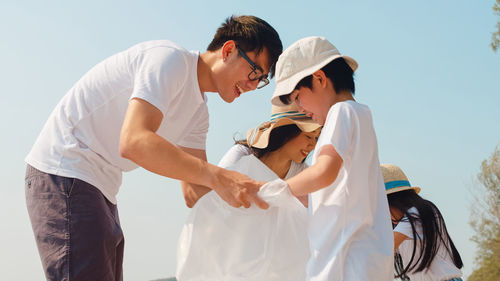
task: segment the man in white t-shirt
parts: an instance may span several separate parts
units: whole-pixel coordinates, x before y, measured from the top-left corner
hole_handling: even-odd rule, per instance
[[[263,209],[268,205],[258,197],[259,183],[237,172],[225,170],[206,162],[205,142],[209,124],[205,92],[217,92],[222,99],[229,103],[244,93],[267,85],[274,74],[274,65],[283,48],[278,33],[264,20],[251,16],[234,16],[227,19],[217,31],[205,53],[188,51],[170,41],[162,40],[140,43],[97,64],[74,85],[56,106],[27,157],[26,188],[27,207],[47,280],[122,280],[123,237],[116,207],[116,195],[121,184],[122,172],[133,170],[140,166],[156,174],[184,181],[183,186],[186,198],[200,190],[211,188],[233,207],[246,206],[255,203]]]
[[[358,103],[352,98],[355,90],[353,76],[358,65],[354,59],[341,55],[332,44],[322,37],[308,37],[300,40],[288,47],[279,58],[276,69],[276,89],[271,103],[279,105],[295,102],[303,112],[324,126],[314,151],[312,166],[285,182],[278,180],[267,184],[274,185],[287,185],[295,196],[309,194],[309,221],[308,232],[311,254],[307,267],[307,280],[322,281],[342,280],[347,281],[374,280],[386,281],[393,280],[393,241],[389,210],[379,164],[377,142],[370,110],[367,106]]]

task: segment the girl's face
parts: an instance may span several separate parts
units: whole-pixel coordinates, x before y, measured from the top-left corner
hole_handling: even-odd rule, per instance
[[[396,224],[400,221],[404,214],[398,209],[394,207],[390,206],[389,205],[390,211],[391,219],[393,226],[398,225]]]
[[[318,129],[312,132],[302,132],[297,136],[286,143],[280,149],[288,158],[297,163],[301,163],[307,156],[314,147],[319,136],[321,129],[322,128],[318,128]]]

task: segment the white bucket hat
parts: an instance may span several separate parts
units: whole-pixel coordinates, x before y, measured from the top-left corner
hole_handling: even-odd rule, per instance
[[[335,46],[323,37],[314,36],[304,38],[297,41],[290,46],[280,55],[276,65],[276,76],[275,74],[276,87],[271,101],[273,105],[280,106],[285,106],[278,97],[292,93],[299,81],[319,70],[332,61],[338,58],[344,58],[348,65],[355,71],[358,66],[357,62],[352,58],[347,56],[341,55]]]

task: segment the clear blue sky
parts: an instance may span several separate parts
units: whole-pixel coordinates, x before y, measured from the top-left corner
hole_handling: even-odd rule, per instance
[[[468,275],[472,271],[475,246],[469,239],[473,233],[468,224],[474,179],[482,160],[489,156],[500,141],[498,106],[500,102],[500,54],[495,54],[488,46],[497,19],[492,12],[493,1],[299,1],[135,1],[4,1],[0,1],[0,70],[1,94],[0,129],[2,133],[0,169],[3,181],[0,187],[0,277],[6,280],[44,280],[24,201],[24,159],[52,109],[69,88],[89,69],[101,60],[138,42],[154,39],[170,39],[191,50],[205,50],[216,29],[224,19],[232,14],[251,14],[263,18],[277,29],[285,46],[305,36],[318,35],[324,36],[334,43],[342,53],[353,57],[361,64],[356,74],[356,100],[371,107],[378,137],[381,162],[399,164],[405,170],[413,184],[422,187],[422,195],[437,204],[445,218],[450,232],[465,262],[464,272]],[[139,169],[126,175],[117,201],[126,241],[124,268],[125,280],[148,280],[174,275],[177,238],[188,210],[184,205],[178,183]],[[207,144],[209,161],[215,163],[231,145],[233,136],[267,119],[270,111],[269,101],[274,85],[274,80],[269,87],[245,95],[232,104],[224,104],[216,94],[208,94],[211,126]]]

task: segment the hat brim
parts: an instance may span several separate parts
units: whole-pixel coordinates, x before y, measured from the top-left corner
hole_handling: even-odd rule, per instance
[[[312,132],[323,126],[309,119],[307,120],[295,120],[288,118],[282,118],[274,122],[264,122],[255,128],[247,131],[247,142],[249,146],[262,149],[267,147],[269,143],[269,136],[273,129],[283,126],[290,125],[295,125],[303,132]],[[258,129],[258,132],[253,132]],[[266,125],[271,124],[268,126]]]
[[[311,75],[325,66],[332,61],[339,58],[344,58],[353,71],[354,73],[358,67],[358,63],[352,58],[348,56],[335,54],[329,57],[317,64],[303,70],[297,73],[292,76],[281,81],[276,81],[276,87],[271,100],[271,103],[276,106],[285,106],[286,104],[282,103],[279,97],[285,95],[291,94],[300,80],[307,76]]]
[[[420,192],[421,188],[419,187],[413,187],[404,186],[400,187],[392,188],[388,190],[386,190],[386,194],[388,195],[394,193],[406,190],[410,190],[413,189],[418,194]]]

